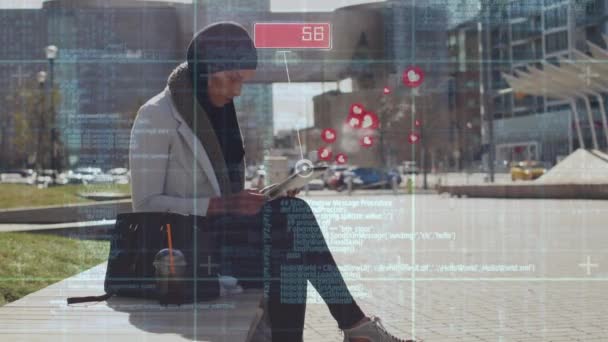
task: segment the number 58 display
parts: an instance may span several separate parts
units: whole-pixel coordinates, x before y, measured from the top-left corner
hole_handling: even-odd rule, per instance
[[[256,23],[254,26],[254,41],[256,48],[305,49],[331,49],[331,27],[330,23]]]

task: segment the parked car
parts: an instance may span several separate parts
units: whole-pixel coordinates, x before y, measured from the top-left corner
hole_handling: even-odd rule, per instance
[[[5,183],[30,184],[31,185],[36,182],[37,173],[32,169],[19,169],[15,170],[7,170],[0,173],[0,182]]]
[[[322,179],[312,179],[308,184],[308,190],[312,191],[317,190],[323,190],[324,188],[325,187]]]
[[[57,176],[55,182],[59,185],[63,185],[68,184],[69,181],[67,176],[67,172],[60,172]]]
[[[55,175],[55,184],[65,184],[67,183],[67,179],[65,175],[65,174],[57,172],[56,170],[46,169],[41,171],[40,172],[36,177],[36,184],[40,184],[46,186],[50,184],[53,184],[53,175]]]
[[[416,163],[416,161],[404,161],[402,167],[402,173],[405,174],[417,174],[419,173],[419,169]]]
[[[100,173],[93,175],[92,179],[87,183],[96,184],[103,184],[114,183],[114,178],[112,175],[104,173]]]
[[[108,174],[112,177],[114,183],[117,184],[129,184],[130,182],[130,172],[128,169],[124,168],[115,168],[108,170]]]
[[[81,174],[77,173],[73,170],[68,170],[66,174],[67,180],[68,180],[68,184],[81,184],[83,183],[82,176]]]
[[[81,167],[74,170],[69,170],[67,175],[69,183],[74,184],[87,184],[92,182],[96,175],[103,173],[100,168],[92,167]]]
[[[126,175],[128,171],[128,169],[124,168],[115,168],[108,170],[108,172],[107,173],[113,176],[124,175]]]
[[[519,162],[512,162],[510,166],[510,172],[512,181],[521,180],[533,180],[538,178],[545,174],[547,170],[543,164],[543,163],[536,161],[521,161]]]
[[[388,171],[372,168],[362,167],[358,167],[347,170],[343,173],[344,183],[348,184],[350,178],[352,181],[353,188],[369,189],[386,188],[391,188],[394,180],[398,186],[401,183],[402,179],[398,171],[394,169]]]

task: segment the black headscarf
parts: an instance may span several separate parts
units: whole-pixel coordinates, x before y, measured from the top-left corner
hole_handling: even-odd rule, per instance
[[[221,107],[217,107],[210,102],[208,91],[208,78],[212,73],[231,70],[256,69],[257,65],[257,53],[253,43],[246,30],[238,24],[229,22],[223,22],[208,26],[197,33],[190,43],[187,54],[187,63],[196,94],[197,101],[206,112],[215,132],[224,157],[230,182],[231,192],[235,193],[243,190],[243,175],[239,174],[243,171],[242,163],[244,163],[244,151],[242,138],[233,101]],[[197,135],[205,134],[205,128],[197,126],[197,130],[193,128]]]

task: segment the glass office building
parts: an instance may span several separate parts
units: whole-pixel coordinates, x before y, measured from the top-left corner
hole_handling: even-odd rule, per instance
[[[558,64],[560,58],[570,59],[574,50],[587,52],[586,42],[590,41],[603,47],[607,46],[601,36],[607,32],[606,20],[608,8],[605,0],[518,0],[503,3],[499,5],[494,2],[482,1],[482,10],[480,18],[485,28],[483,40],[484,57],[488,60],[484,72],[487,110],[483,140],[487,151],[491,144],[490,137],[489,122],[493,121],[493,145],[495,149],[497,164],[507,161],[531,159],[555,163],[557,158],[568,154],[579,145],[571,138],[573,122],[569,102],[545,96],[533,96],[522,93],[508,91],[509,86],[503,77],[502,73],[517,75],[519,71],[525,72],[531,67],[543,68],[543,62]],[[596,129],[594,124],[583,118],[581,124],[586,131],[584,139],[591,139],[590,129]],[[599,121],[596,103],[592,101],[592,106]]]

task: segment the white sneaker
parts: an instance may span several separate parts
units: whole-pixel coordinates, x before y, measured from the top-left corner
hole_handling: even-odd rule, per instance
[[[370,320],[354,328],[348,329],[343,330],[344,336],[344,342],[350,342],[350,339],[359,338],[363,338],[369,340],[369,342],[416,342],[413,340],[408,340],[400,339],[390,334],[383,326],[379,317],[372,316]]]

